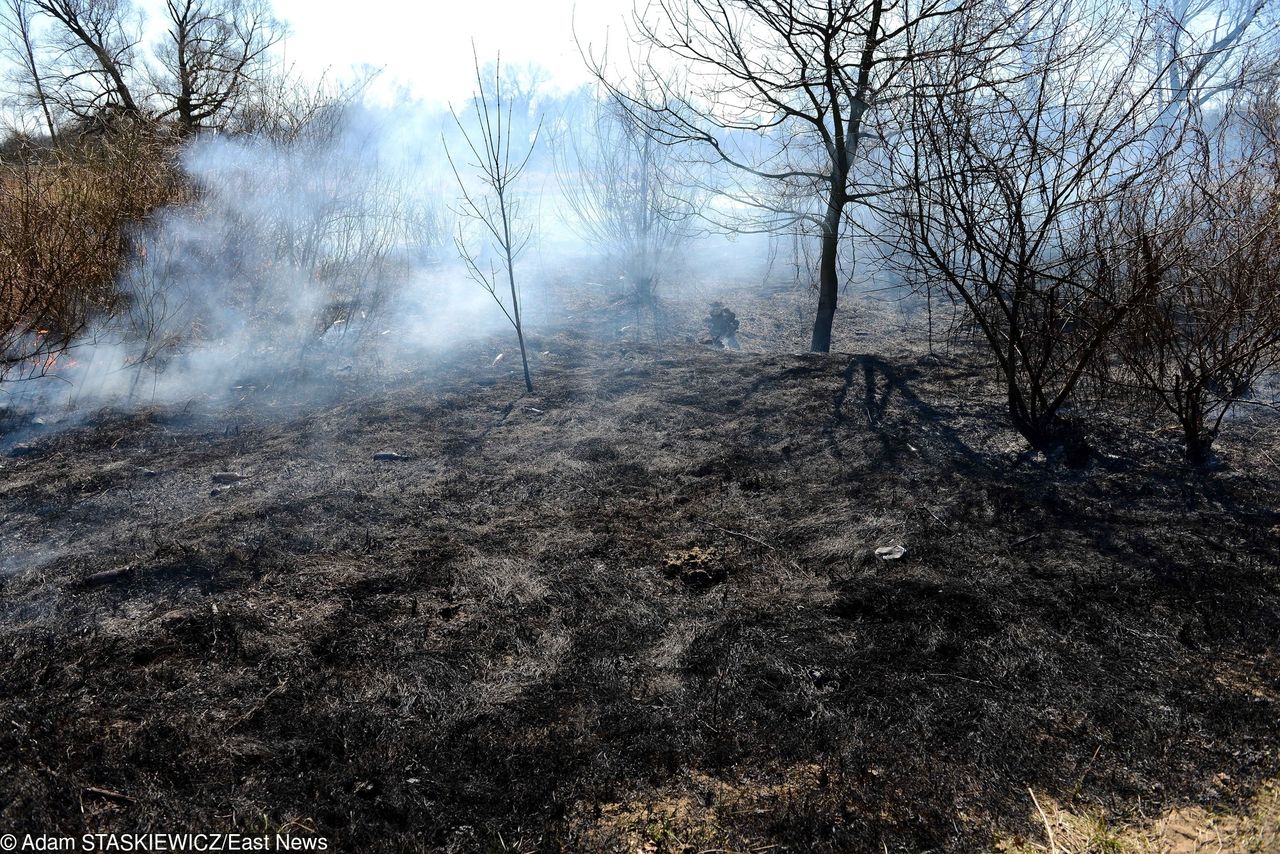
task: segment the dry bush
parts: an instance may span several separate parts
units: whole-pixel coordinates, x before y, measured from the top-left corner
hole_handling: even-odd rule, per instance
[[[129,230],[157,207],[181,199],[184,191],[167,142],[140,128],[127,128],[107,136],[93,136],[45,150],[21,150],[0,161],[0,380],[37,376],[46,372],[95,313],[120,310],[122,298],[115,285],[116,275],[130,249]]]
[[[1280,157],[1276,105],[1263,103],[1237,119],[1227,111],[1214,134],[1200,134],[1192,141],[1190,165],[1171,188],[1161,221],[1146,224],[1127,261],[1128,274],[1146,296],[1131,313],[1116,343],[1119,359],[1139,389],[1175,418],[1182,432],[1187,461],[1200,466],[1211,461],[1211,447],[1227,414],[1238,403],[1249,399],[1258,381],[1280,362]]]
[[[268,140],[279,145],[286,145],[306,138],[335,137],[341,132],[343,115],[358,102],[376,75],[365,74],[349,82],[339,83],[325,74],[313,82],[303,79],[293,66],[275,68],[263,73],[258,83],[249,91],[238,105],[230,121],[230,129],[233,134]]]

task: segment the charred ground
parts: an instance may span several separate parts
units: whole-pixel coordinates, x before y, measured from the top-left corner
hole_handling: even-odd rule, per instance
[[[0,814],[6,827],[46,832],[169,829],[320,832],[343,850],[780,847],[808,850],[970,851],[1043,831],[1027,790],[1122,821],[1192,804],[1230,813],[1280,773],[1280,541],[1275,421],[1241,425],[1223,441],[1223,468],[1204,476],[1182,466],[1173,439],[1137,422],[1099,439],[1102,456],[1084,472],[1019,458],[986,371],[964,355],[928,356],[901,348],[831,356],[718,352],[691,344],[643,345],[563,334],[535,340],[537,393],[530,395],[478,344],[430,371],[339,383],[323,401],[300,402],[278,386],[226,411],[174,406],[131,415],[102,412],[82,426],[9,448],[0,473],[5,569],[0,637]],[[902,543],[908,551],[896,562],[876,559],[876,547]],[[224,489],[209,480],[223,470],[249,477]],[[408,459],[374,461],[386,449]]]

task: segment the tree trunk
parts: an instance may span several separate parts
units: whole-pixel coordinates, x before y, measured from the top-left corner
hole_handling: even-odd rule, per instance
[[[1181,420],[1184,436],[1184,455],[1188,464],[1202,468],[1207,466],[1212,460],[1211,450],[1215,435],[1205,426],[1204,404],[1199,396],[1191,397],[1189,394],[1190,399]]]
[[[1206,467],[1212,460],[1212,449],[1213,438],[1203,431],[1194,435],[1185,435],[1185,458],[1190,465],[1201,468]]]
[[[176,101],[176,107],[179,132],[184,135],[193,135],[197,129],[197,124],[192,103],[189,97],[182,95]]]
[[[1009,407],[1010,421],[1032,448],[1050,457],[1061,455],[1060,459],[1070,468],[1085,468],[1093,455],[1089,442],[1078,424],[1071,419],[1059,417],[1056,413],[1033,418],[1027,415],[1024,409],[1016,405],[1014,396],[1011,392]]]
[[[9,5],[11,15],[15,18],[22,44],[27,71],[30,75],[35,95],[44,117],[51,142],[56,145],[58,141],[58,135],[49,105],[49,99],[44,87],[32,40],[29,14],[20,2],[14,2]]]
[[[504,197],[500,194],[499,199],[502,215],[503,248],[505,253],[507,277],[512,301],[513,323],[517,335],[521,357],[524,380],[528,394],[535,390],[531,378],[523,329],[518,292],[514,278],[514,257],[511,249],[513,240]]]
[[[824,219],[819,270],[819,299],[811,341],[811,352],[826,353],[830,351],[833,325],[839,294],[838,267],[839,239],[839,228],[845,204],[845,190],[846,174],[833,175],[827,214]]]

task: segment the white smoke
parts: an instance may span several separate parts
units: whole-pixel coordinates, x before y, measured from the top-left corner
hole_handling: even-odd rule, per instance
[[[441,136],[447,114],[402,108],[394,112],[355,107],[322,119],[286,144],[259,137],[206,136],[183,150],[182,167],[195,192],[188,203],[161,212],[135,235],[119,285],[125,309],[97,322],[60,361],[57,376],[9,386],[10,395],[44,407],[149,404],[219,395],[247,377],[282,371],[314,378],[332,370],[359,368],[394,344],[397,349],[428,352],[501,327],[502,318],[485,293],[467,281],[455,259]]]
[[[301,132],[284,141],[268,136],[203,135],[183,149],[181,166],[193,193],[184,203],[157,213],[131,236],[128,258],[118,283],[124,306],[96,322],[60,360],[53,377],[0,385],[0,404],[75,423],[75,413],[105,406],[122,408],[224,398],[231,392],[282,377],[301,390],[341,373],[375,370],[389,358],[423,362],[463,341],[512,331],[490,295],[469,278],[455,251],[457,187],[445,153],[446,144],[466,175],[466,147],[448,110],[402,102],[393,108],[352,105],[319,114]],[[576,287],[587,300],[623,291],[621,271],[610,266],[610,247],[585,242],[560,194],[549,147],[566,141],[544,132],[521,187],[534,237],[518,269],[523,313],[530,326],[578,321],[557,296]],[[664,274],[664,296],[682,292],[704,309],[722,282],[779,273],[764,235],[701,235],[670,260]],[[528,97],[512,132],[533,138],[539,110],[557,110],[554,98],[540,105]],[[567,114],[559,124],[571,131],[577,123]]]

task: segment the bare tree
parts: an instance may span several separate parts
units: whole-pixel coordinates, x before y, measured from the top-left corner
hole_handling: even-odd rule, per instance
[[[1184,108],[1202,109],[1217,96],[1240,89],[1249,89],[1274,79],[1276,72],[1275,44],[1276,26],[1266,18],[1275,8],[1275,0],[1144,0],[1142,11],[1151,17],[1155,25],[1156,41],[1150,54],[1151,72],[1159,78],[1158,92],[1164,109],[1175,112]]]
[[[694,232],[694,221],[706,204],[707,193],[683,174],[672,147],[663,145],[616,99],[606,93],[603,97],[592,97],[583,117],[560,135],[555,151],[555,167],[558,184],[572,217],[571,225],[584,239],[600,248],[624,279],[636,304],[656,309],[659,278]]]
[[[79,119],[100,119],[103,115],[115,112],[130,116],[140,116],[143,112],[143,97],[135,92],[142,24],[128,0],[29,0],[31,6],[54,22],[53,44],[56,60],[51,71],[53,95],[60,107]]]
[[[37,57],[37,45],[33,28],[32,5],[26,0],[5,0],[4,26],[7,43],[7,51],[15,61],[19,69],[18,75],[19,96],[30,106],[38,106],[51,141],[57,142],[57,133],[50,96],[46,88],[40,61]]]
[[[523,220],[517,185],[534,150],[539,130],[534,131],[526,145],[517,146],[513,134],[513,104],[504,95],[500,61],[494,63],[492,85],[488,87],[476,58],[476,92],[472,99],[473,127],[469,130],[455,111],[452,116],[473,159],[463,164],[480,186],[476,188],[464,177],[446,142],[445,151],[462,196],[458,215],[479,227],[484,244],[482,248],[470,244],[461,227],[457,239],[458,249],[472,278],[492,296],[515,330],[519,344],[526,390],[532,392],[533,388],[526,349],[519,291],[515,273],[516,262],[532,237],[532,226]],[[509,305],[502,296],[503,278],[509,294]]]
[[[111,114],[173,120],[180,131],[189,133],[204,127],[220,127],[267,82],[270,51],[282,38],[282,27],[271,14],[268,0],[166,0],[164,36],[143,42],[145,19],[129,0],[5,0],[11,8],[12,52],[19,58],[32,93],[31,100],[45,107],[52,101],[60,111],[82,121],[100,121]],[[33,36],[33,16],[47,21],[40,39]],[[57,117],[46,107],[44,119],[51,127]]]
[[[828,352],[839,292],[838,261],[848,207],[873,200],[883,189],[860,164],[885,133],[897,101],[908,93],[900,86],[903,71],[935,52],[966,53],[1003,31],[1014,12],[980,16],[990,28],[964,31],[967,42],[941,42],[932,37],[946,18],[976,16],[979,4],[966,0],[657,0],[634,13],[634,36],[649,58],[639,68],[641,96],[613,82],[602,60],[594,63],[597,76],[663,143],[691,143],[706,159],[729,167],[731,178],[723,193],[734,207],[756,213],[750,229],[791,232],[799,222],[809,223],[821,236],[817,304],[811,344],[813,351]],[[688,69],[682,82],[671,69]]]
[[[259,0],[166,0],[168,36],[156,49],[162,70],[156,81],[156,92],[170,105],[160,115],[175,117],[180,129],[186,132],[221,124],[244,97],[247,89],[259,82],[262,65],[267,54],[282,36],[280,25],[272,16],[267,5]]]

